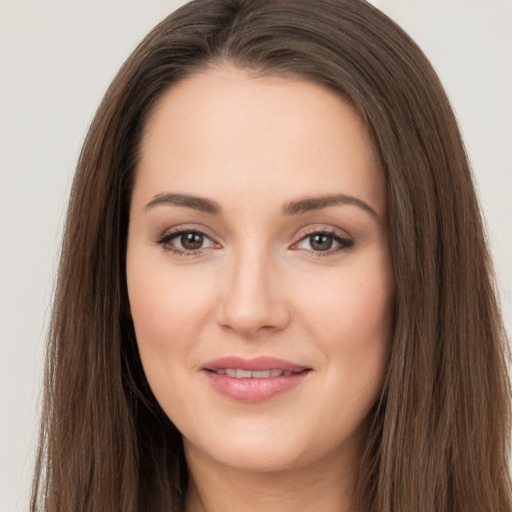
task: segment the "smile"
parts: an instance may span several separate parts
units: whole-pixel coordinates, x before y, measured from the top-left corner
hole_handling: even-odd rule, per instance
[[[253,371],[242,369],[219,369],[213,372],[219,375],[226,375],[229,377],[240,379],[262,379],[276,377],[287,376],[291,376],[294,372],[289,370],[275,369],[259,370]]]
[[[208,382],[214,390],[222,395],[238,402],[253,403],[265,401],[294,388],[304,381],[305,377],[312,372],[312,368],[279,359],[264,356],[251,359],[247,359],[235,356],[231,356],[209,362],[201,368],[202,372],[207,378]]]

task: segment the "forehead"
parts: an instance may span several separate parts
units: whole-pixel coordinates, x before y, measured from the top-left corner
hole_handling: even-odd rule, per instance
[[[364,123],[350,103],[337,94],[313,82],[270,76],[252,76],[246,71],[230,67],[208,69],[178,83],[166,92],[149,117],[144,130],[134,192],[147,196],[170,191],[207,196],[215,195],[217,200],[263,196],[268,204],[302,196],[330,193],[349,193],[371,203],[378,212],[383,213],[385,209],[384,181],[375,146]]]

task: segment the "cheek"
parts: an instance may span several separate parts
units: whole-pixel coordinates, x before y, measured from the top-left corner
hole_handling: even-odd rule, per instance
[[[132,318],[134,323],[138,346],[146,370],[151,373],[150,365],[162,367],[162,371],[179,360],[181,364],[186,363],[186,354],[191,347],[191,342],[196,339],[211,310],[211,290],[205,285],[206,281],[199,275],[178,269],[171,272],[163,254],[163,258],[134,258],[128,261],[127,270],[128,292]]]
[[[394,290],[392,278],[389,274],[387,265],[362,265],[358,267],[351,267],[326,277],[324,281],[318,281],[308,288],[313,292],[304,295],[301,301],[302,317],[306,319],[310,329],[315,331],[315,338],[320,340],[332,350],[351,350],[389,341],[392,328],[392,312],[394,300]]]
[[[316,291],[303,301],[303,316],[311,338],[315,340],[325,358],[326,377],[333,391],[330,400],[338,401],[340,409],[351,410],[353,419],[362,419],[378,397],[382,387],[387,364],[393,326],[394,283],[386,260],[383,265],[376,259],[340,272],[313,289]]]
[[[195,370],[196,361],[192,356],[204,325],[211,309],[211,290],[206,287],[200,276],[192,276],[181,269],[175,269],[171,272],[164,258],[133,259],[127,266],[128,293],[139,353],[146,377],[154,395],[162,408],[170,418],[181,417],[194,399],[192,389],[183,390],[183,383]]]

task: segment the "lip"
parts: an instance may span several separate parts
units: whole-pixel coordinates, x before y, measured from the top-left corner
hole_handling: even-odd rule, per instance
[[[235,368],[251,371],[258,371],[270,369],[278,369],[295,372],[299,372],[310,368],[281,359],[264,356],[248,359],[243,358],[236,356],[228,356],[208,362],[201,369],[215,371],[220,369]]]
[[[264,401],[295,387],[310,373],[311,368],[284,360],[265,356],[249,359],[234,356],[230,356],[211,361],[205,364],[201,369],[214,389],[221,394],[237,401],[248,403],[254,403]],[[261,378],[237,378],[214,373],[221,369],[239,369],[251,371],[259,371],[275,369],[292,372],[291,375]]]

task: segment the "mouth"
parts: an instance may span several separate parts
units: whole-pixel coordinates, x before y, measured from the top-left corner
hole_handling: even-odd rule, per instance
[[[221,375],[226,375],[229,377],[240,379],[259,379],[279,377],[285,376],[286,377],[298,372],[293,372],[289,370],[279,369],[275,368],[264,370],[256,370],[254,371],[237,368],[238,369],[223,369],[221,368],[217,370],[206,370]]]
[[[253,403],[268,400],[277,395],[296,387],[306,376],[312,372],[312,368],[279,359],[267,357],[260,357],[253,359],[247,359],[236,357],[228,357],[209,362],[201,368],[214,390],[227,397],[240,402]]]

